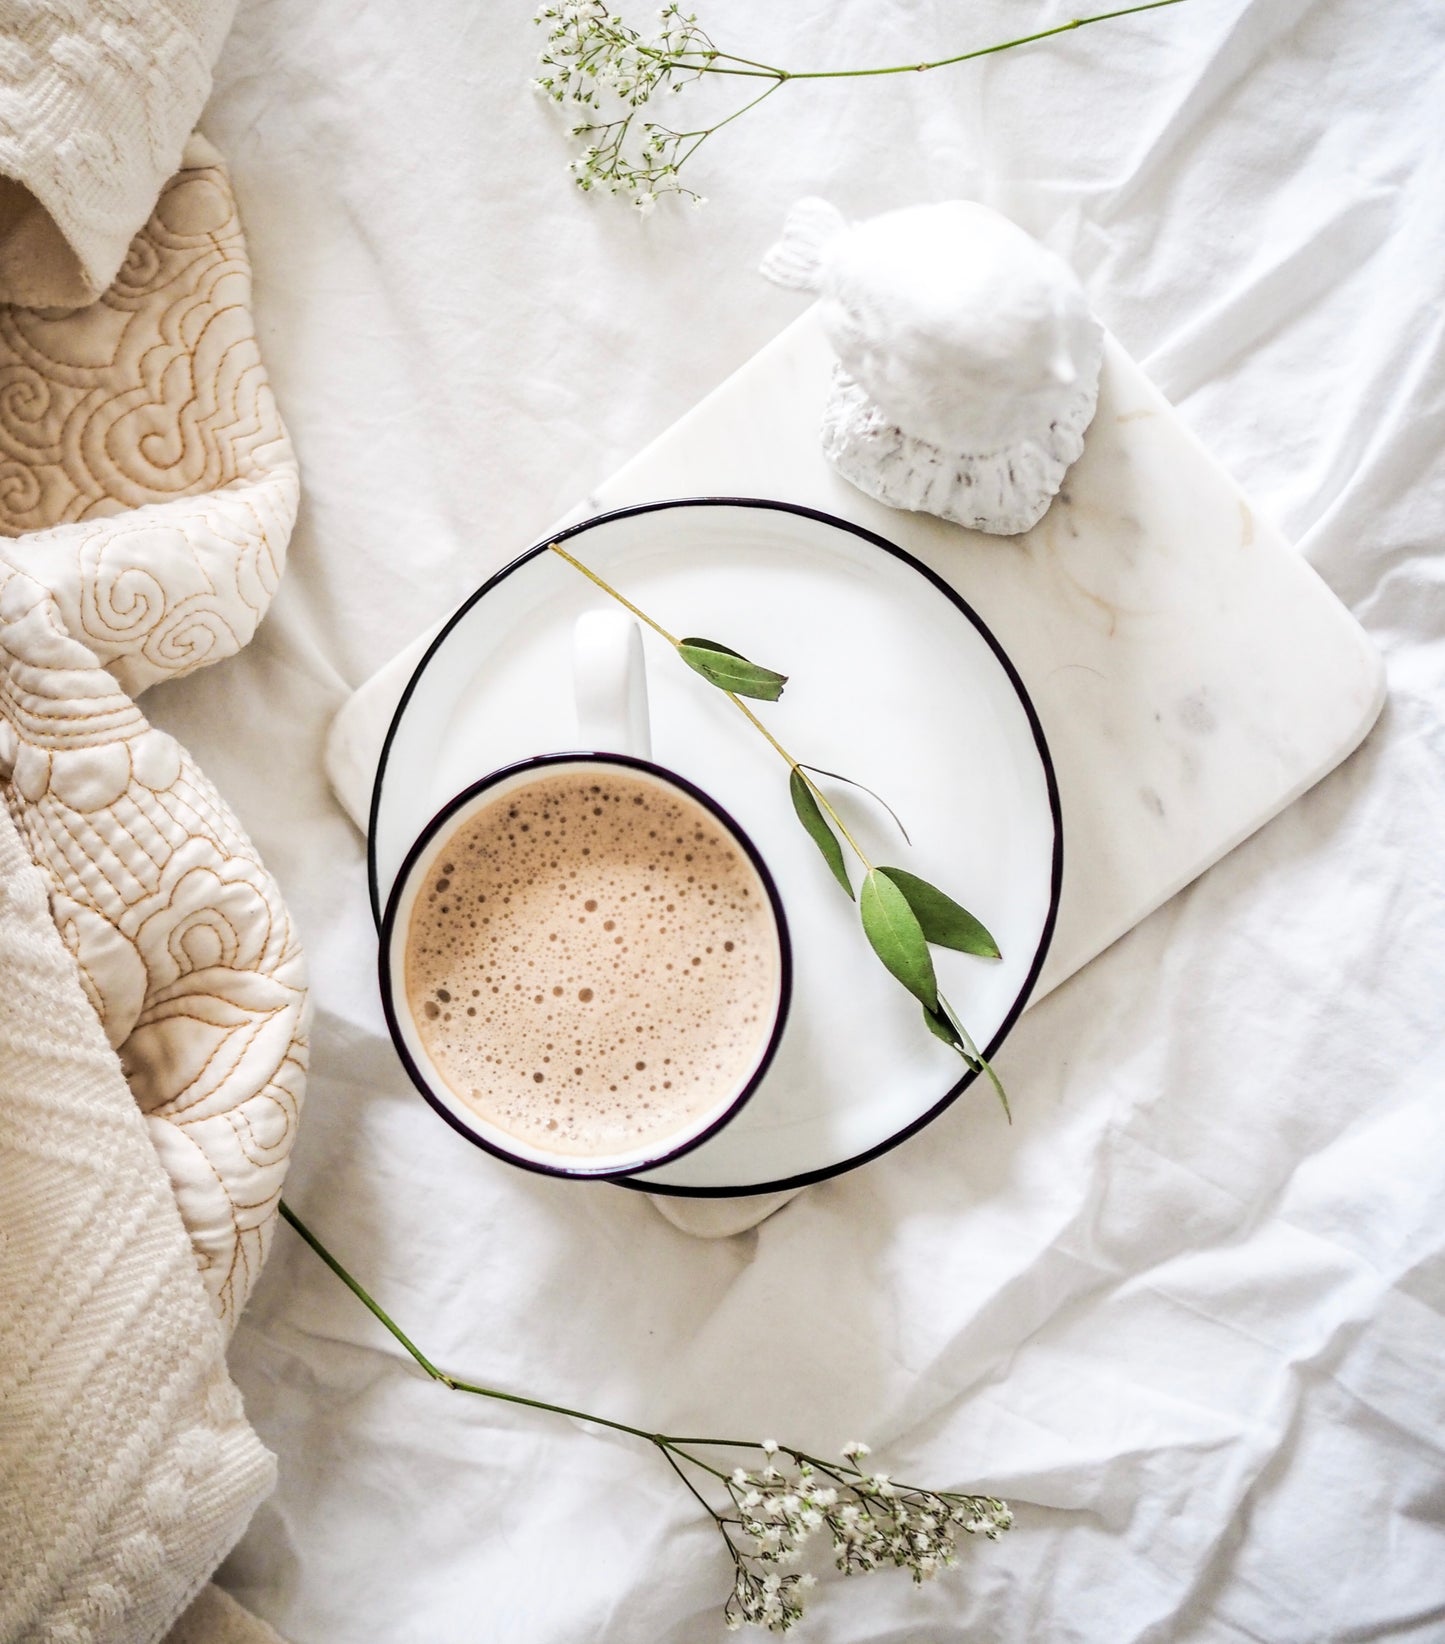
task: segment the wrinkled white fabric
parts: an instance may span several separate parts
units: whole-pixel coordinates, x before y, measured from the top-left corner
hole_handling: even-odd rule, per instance
[[[317,1010],[310,1105],[287,1196],[437,1361],[476,1377],[674,1430],[771,1433],[820,1448],[868,1437],[904,1479],[999,1489],[1016,1505],[1018,1529],[922,1592],[896,1574],[823,1585],[804,1636],[823,1641],[1278,1641],[1439,1637],[1445,1630],[1445,1123],[1436,1058],[1444,990],[1445,612],[1437,541],[1445,492],[1445,170],[1438,143],[1445,19],[1428,0],[1377,9],[1335,0],[1201,0],[930,76],[789,87],[708,143],[696,161],[707,210],[635,217],[568,187],[566,137],[526,88],[541,37],[518,9],[436,4],[399,19],[386,9],[251,0],[221,57],[207,128],[231,159],[255,262],[257,319],[307,483],[290,572],[255,643],[227,668],[154,690],[148,709],[193,748],[277,873],[309,948]],[[631,1194],[525,1178],[469,1149],[415,1100],[388,1046],[376,998],[361,843],[324,788],[323,729],[346,693],[774,334],[800,306],[752,273],[789,201],[809,192],[860,218],[914,200],[975,196],[1004,209],[1071,259],[1101,317],[1363,622],[1387,655],[1392,699],[1364,748],[1324,783],[1024,1018],[1001,1057],[1017,1122],[966,1102],[897,1153],[804,1195],[754,1232],[709,1246],[680,1235]],[[282,1237],[236,1337],[235,1372],[282,1475],[223,1579],[296,1644],[705,1640],[720,1635],[727,1561],[674,1479],[650,1454],[427,1384],[311,1253]],[[735,0],[703,18],[733,51],[803,67],[903,61],[1023,32],[1018,6],[841,0],[824,11]]]

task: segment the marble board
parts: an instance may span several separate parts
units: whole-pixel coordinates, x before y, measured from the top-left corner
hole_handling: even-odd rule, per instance
[[[1107,338],[1099,406],[1081,457],[1045,518],[1020,538],[997,538],[875,503],[837,476],[821,455],[817,432],[833,360],[811,309],[676,424],[576,506],[568,521],[644,500],[691,496],[770,498],[814,506],[886,536],[938,572],[976,609],[1013,659],[1039,715],[1056,767],[1064,822],[1065,868],[1057,927],[1033,999],[1047,993],[1318,781],[1361,742],[1383,706],[1383,665],[1359,625],[1274,526],[1262,518],[1118,344]],[[378,757],[393,711],[435,630],[419,637],[348,700],[334,722],[327,749],[328,774],[349,815],[364,829]],[[530,545],[517,541],[477,566],[478,582]]]

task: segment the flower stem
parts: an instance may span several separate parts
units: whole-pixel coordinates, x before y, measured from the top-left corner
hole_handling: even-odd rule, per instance
[[[361,1301],[398,1341],[431,1378],[453,1387],[458,1384],[437,1368],[415,1345],[373,1299],[298,1218],[285,1201],[281,1199],[278,1206],[280,1216]]]
[[[671,1442],[666,1437],[629,1424],[557,1404],[463,1381],[440,1370],[421,1351],[360,1284],[305,1225],[283,1199],[278,1206],[280,1215],[381,1323],[430,1377],[453,1390],[561,1415],[610,1428],[658,1445]]]
[[[695,133],[682,134],[695,136],[695,140],[684,151],[680,151],[674,163],[679,168],[696,152],[707,139],[760,104],[780,88],[784,77],[779,77],[756,97],[751,99],[736,110],[712,126]]]
[[[815,80],[878,77],[907,73],[921,73],[999,53],[1098,23],[1178,4],[1184,0],[1145,0],[1145,3],[1072,19],[1046,29],[940,59],[904,63],[870,68],[806,71],[789,70],[718,51],[703,54],[703,61],[691,61],[685,56],[671,60],[679,66],[700,74],[773,79],[779,83],[790,80]],[[745,67],[722,67],[720,60]],[[646,52],[649,56],[662,57],[662,53]]]
[[[910,72],[923,72],[995,54],[1093,24],[1177,4],[1183,0],[1146,0],[1146,3],[1074,19],[1044,30],[938,60],[907,63],[878,68],[823,71],[787,71],[784,77],[795,80],[809,80],[882,76]]]
[[[280,1216],[363,1304],[429,1376],[450,1389],[576,1419],[624,1433],[649,1442],[665,1452],[676,1452],[689,1462],[721,1479],[727,1475],[682,1447],[700,1445],[715,1448],[758,1449],[757,1441],[699,1437],[682,1437],[655,1432],[589,1412],[461,1380],[440,1370],[419,1348],[303,1222],[284,1199],[277,1205]]]
[[[686,1487],[718,1525],[726,1540],[731,1544],[719,1514],[699,1491],[683,1471],[673,1452],[673,1447],[664,1441],[658,1446],[665,1459]],[[695,1458],[687,1457],[689,1461]]]

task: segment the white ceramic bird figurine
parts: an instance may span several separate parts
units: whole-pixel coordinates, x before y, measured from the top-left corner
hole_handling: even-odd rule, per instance
[[[822,428],[824,452],[844,478],[889,506],[926,511],[981,531],[1007,535],[1026,531],[1042,517],[1079,454],[1097,402],[1104,333],[1071,269],[1008,219],[981,204],[957,201],[899,209],[852,226],[829,203],[810,197],[792,208],[781,239],[764,260],[761,271],[776,283],[819,293],[822,324],[838,356]]]

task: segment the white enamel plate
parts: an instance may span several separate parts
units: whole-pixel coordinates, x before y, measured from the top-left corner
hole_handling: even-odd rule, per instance
[[[882,795],[908,830],[910,845],[882,807],[854,788],[819,779],[872,860],[926,877],[974,912],[994,934],[1004,957],[992,962],[935,948],[940,987],[987,1056],[993,1056],[1026,1003],[1045,957],[1057,909],[1063,859],[1056,780],[1037,718],[1013,667],[975,612],[929,570],[887,541],[839,519],[792,505],[748,499],[696,499],[629,507],[568,528],[557,539],[673,634],[705,636],[790,676],[782,701],[753,707],[796,758],[851,778]],[[720,1197],[793,1187],[850,1169],[913,1133],[976,1081],[955,1054],[929,1034],[915,1003],[872,956],[850,903],[792,813],[785,764],[729,702],[648,631],[645,642],[654,758],[712,794],[755,841],[778,883],[792,937],[796,977],[787,1031],[764,1081],[736,1120],[692,1153],[630,1183],[654,1192]],[[571,674],[575,619],[608,598],[542,544],[494,576],[454,613],[415,672],[391,726],[375,783],[370,833],[371,890],[378,915],[412,841],[447,801],[483,774],[518,759],[579,746]]]

